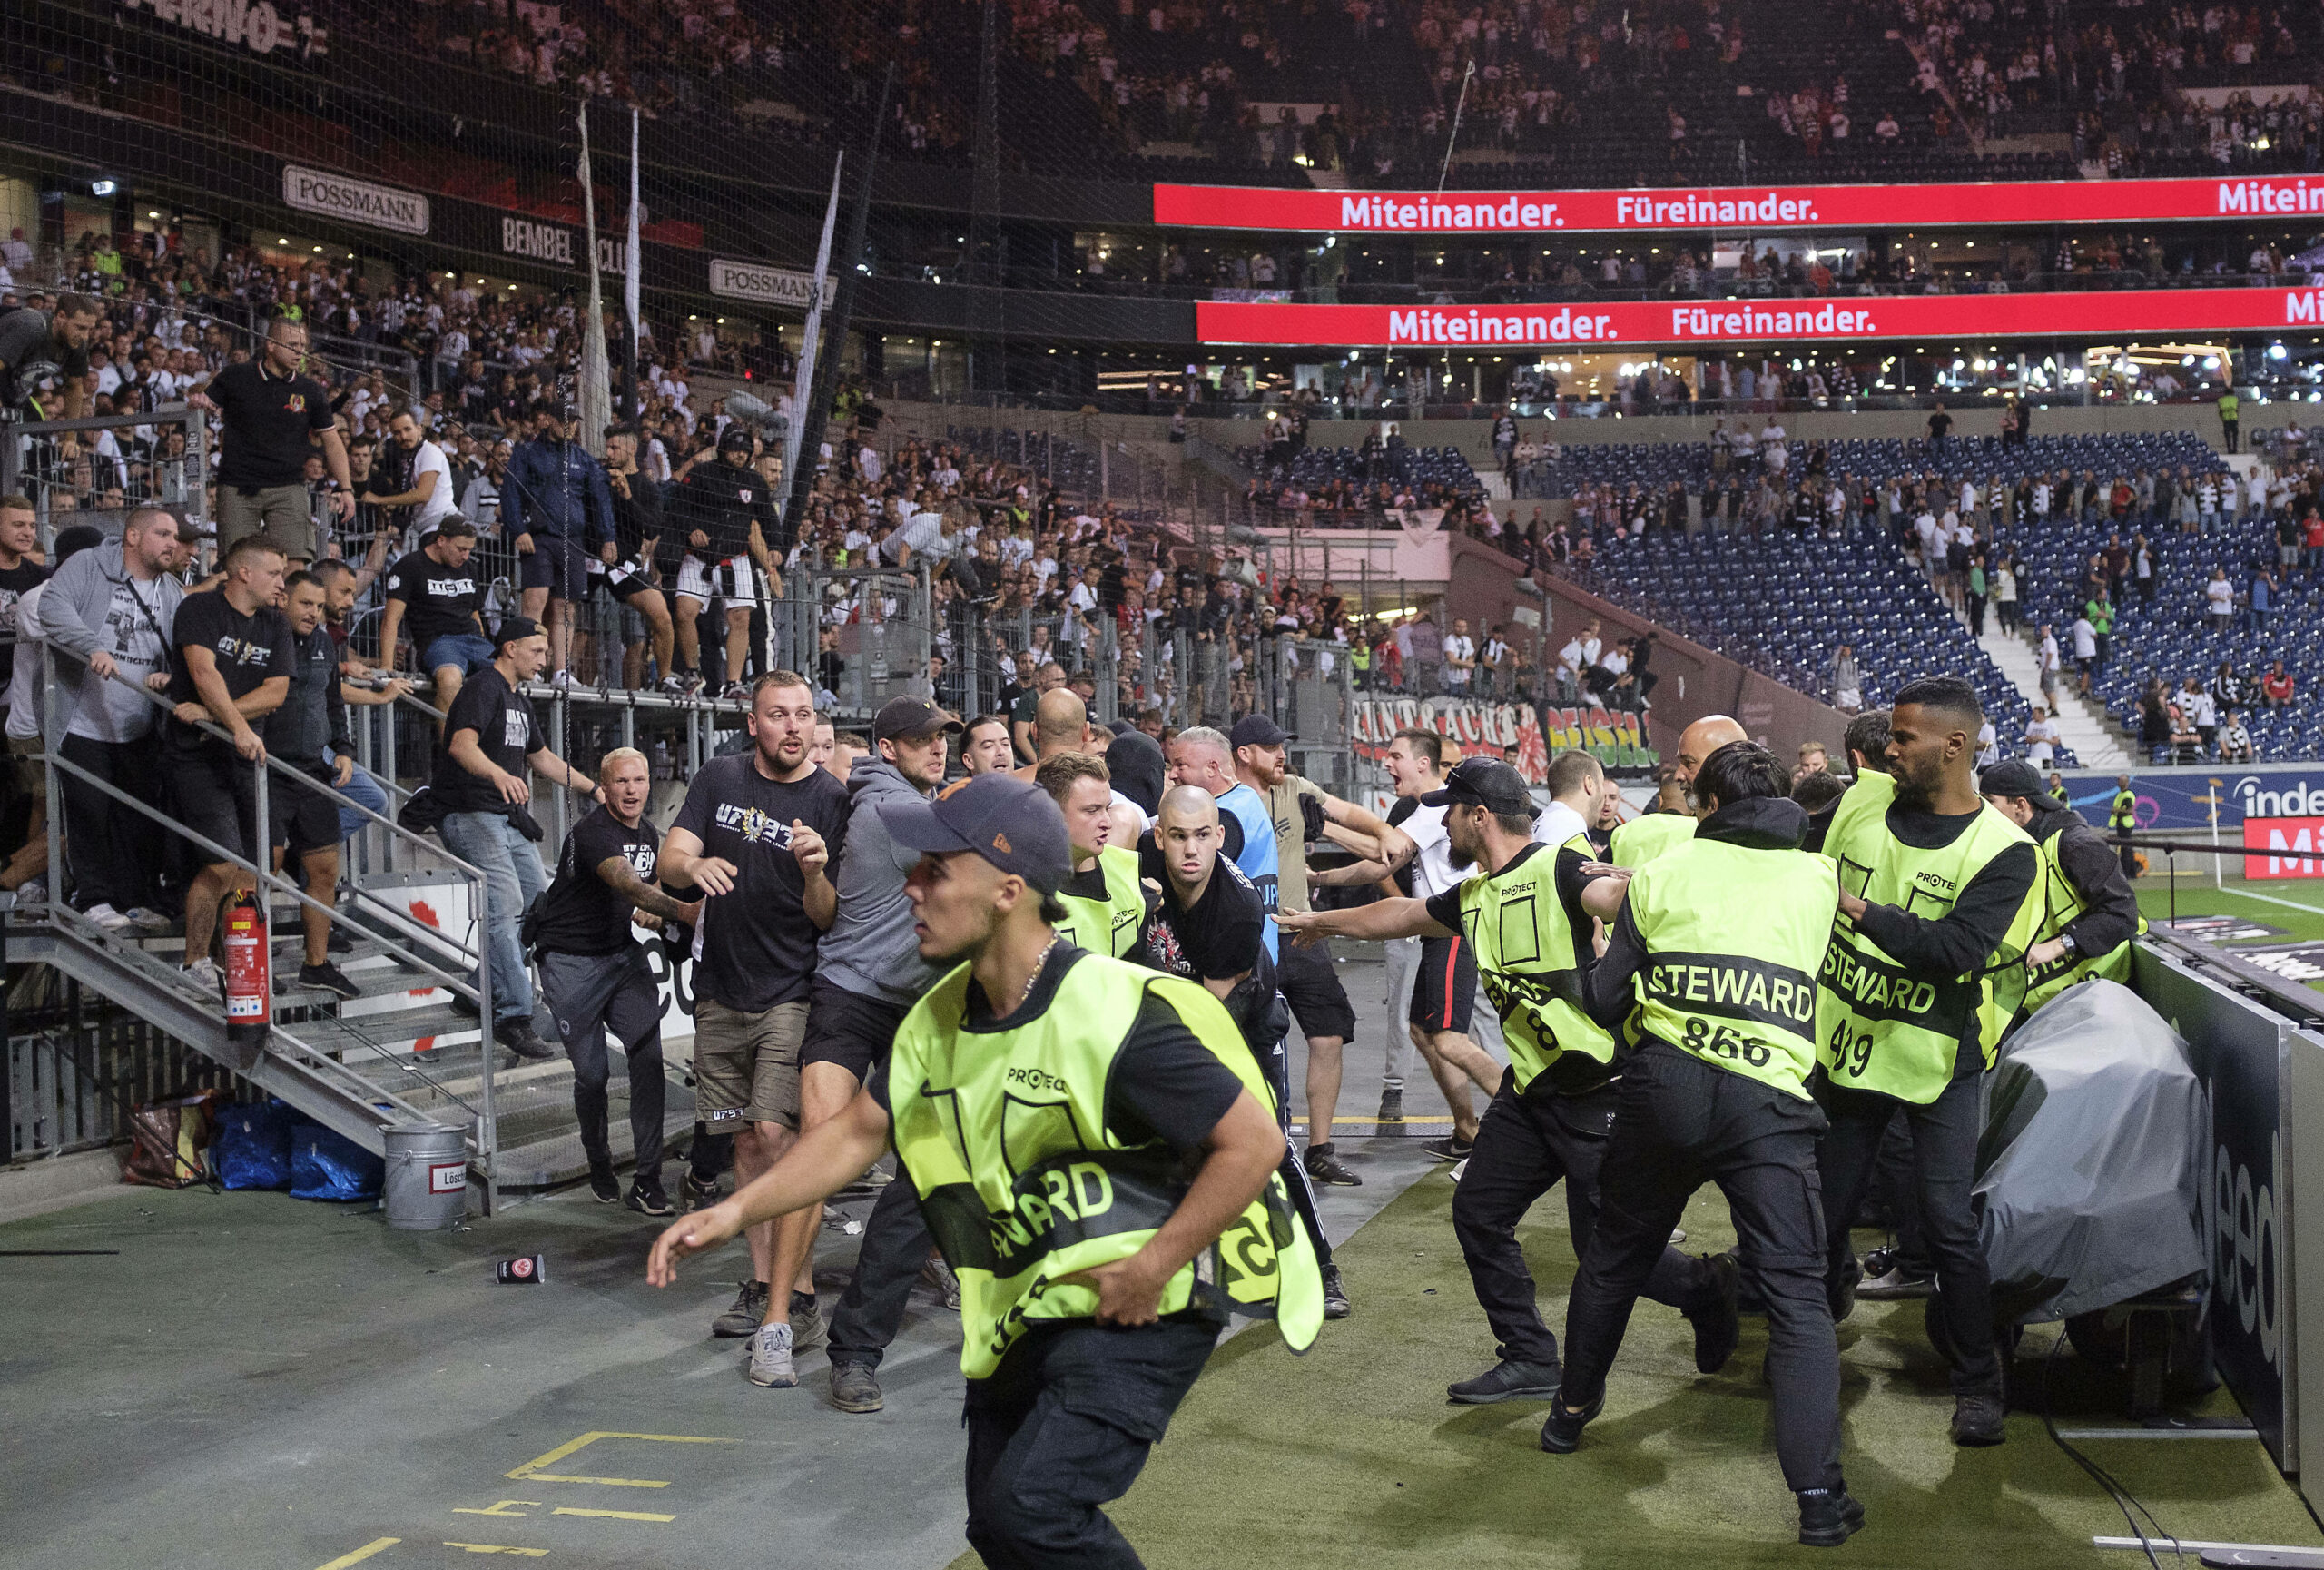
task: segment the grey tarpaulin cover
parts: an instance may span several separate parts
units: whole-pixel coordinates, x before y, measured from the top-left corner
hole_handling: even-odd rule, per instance
[[[2021,1322],[2052,1319],[2107,1307],[2203,1270],[2207,1260],[2200,1228],[2201,1157],[2205,1122],[2201,1087],[2177,1032],[2132,991],[2108,980],[2077,984],[2050,1001],[2004,1042],[1984,1088],[1984,1129],[1974,1188],[1998,1317]]]

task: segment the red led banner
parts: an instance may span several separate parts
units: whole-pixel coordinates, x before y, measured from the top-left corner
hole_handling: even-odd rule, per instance
[[[1711,230],[1836,229],[2132,222],[2324,214],[2324,177],[2176,179],[1918,184],[1441,193],[1293,190],[1161,184],[1154,187],[1155,222],[1167,226],[1351,233],[1485,235],[1565,231],[1660,232]]]
[[[2324,327],[2324,287],[2032,293],[1973,296],[1858,296],[1827,299],[1436,306],[1318,305],[1211,301],[1196,302],[1196,337],[1204,344],[1438,349],[1615,345],[1663,347],[1778,342],[2058,337],[2132,339],[2195,333],[2279,331]]]

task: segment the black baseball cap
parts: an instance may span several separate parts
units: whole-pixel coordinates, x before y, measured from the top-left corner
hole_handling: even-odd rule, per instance
[[[892,839],[912,850],[935,854],[973,852],[1006,874],[1017,875],[1045,894],[1054,894],[1070,876],[1070,846],[1062,814],[1051,797],[1037,785],[1006,773],[973,776],[945,790],[934,801],[880,804],[875,809]]]
[[[1540,815],[1523,779],[1512,766],[1500,760],[1475,756],[1462,759],[1445,776],[1444,788],[1424,794],[1419,800],[1425,806],[1482,805],[1498,815]]]
[[[1230,748],[1239,748],[1246,745],[1267,747],[1281,746],[1294,737],[1264,715],[1252,714],[1235,724],[1230,736]]]
[[[874,741],[924,736],[939,730],[955,734],[962,729],[961,723],[927,699],[901,696],[884,704],[875,717],[872,733]]]
[[[734,449],[748,451],[754,448],[754,439],[750,430],[738,420],[729,423],[720,436],[717,446],[721,453]]]
[[[2049,804],[2048,788],[2038,770],[2022,759],[2008,759],[1984,768],[1979,777],[1980,795],[2024,798],[2040,806]]]
[[[503,617],[494,642],[495,651],[509,643],[523,640],[542,633],[544,629],[537,620],[519,615]]]

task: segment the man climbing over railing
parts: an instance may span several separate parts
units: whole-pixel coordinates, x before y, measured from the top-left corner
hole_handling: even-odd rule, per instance
[[[330,915],[340,874],[340,804],[330,789],[346,787],[357,772],[340,686],[336,645],[324,627],[325,585],[311,572],[294,572],[285,582],[283,608],[292,637],[291,672],[284,703],[267,717],[264,738],[269,751],[302,777],[278,776],[270,782],[270,844],[276,870],[295,866],[303,874],[307,894],[315,903],[300,907],[304,952],[297,983],[352,1000],[361,989],[330,960]]]

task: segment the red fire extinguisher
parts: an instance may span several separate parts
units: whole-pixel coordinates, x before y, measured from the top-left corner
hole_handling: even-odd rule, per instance
[[[224,981],[228,1038],[239,1042],[262,1042],[270,1032],[271,999],[271,945],[266,909],[255,892],[243,890],[228,896],[221,924],[224,953]]]

